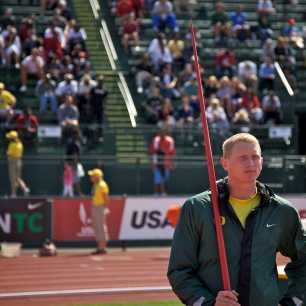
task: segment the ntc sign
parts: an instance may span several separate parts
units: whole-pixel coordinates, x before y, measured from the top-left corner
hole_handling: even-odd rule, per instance
[[[0,214],[0,227],[4,234],[12,234],[14,230],[18,234],[23,234],[27,229],[32,233],[39,233],[43,232],[43,226],[41,223],[41,219],[42,221],[43,217],[42,213],[36,212],[38,213],[32,213],[28,214],[28,213],[17,212],[15,213],[4,213],[2,217]]]
[[[51,216],[50,203],[48,203],[46,199],[30,199],[0,199],[0,241],[17,241],[25,243],[40,244],[45,239],[50,236],[50,230]]]

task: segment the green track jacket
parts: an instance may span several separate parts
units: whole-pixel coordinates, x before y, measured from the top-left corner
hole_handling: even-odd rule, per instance
[[[232,208],[228,203],[229,193],[226,178],[218,182],[220,213],[226,219],[223,228],[232,289],[239,293],[239,303],[243,306],[277,306],[281,300],[281,305],[295,305],[291,300],[292,296],[306,297],[306,234],[303,230],[301,222],[297,211],[290,205],[288,201],[274,194],[270,188],[258,182],[257,189],[261,196],[261,204],[251,212],[247,218],[245,228],[242,227]],[[187,200],[182,208],[180,218],[174,234],[168,270],[168,278],[175,293],[184,304],[191,305],[201,297],[205,299],[201,306],[214,305],[217,292],[222,290],[221,275],[217,251],[216,238],[211,205],[210,191],[206,191]],[[276,260],[276,254],[279,250],[282,254],[291,258],[291,263],[287,264],[285,270],[289,279],[289,289],[285,296],[280,296],[277,273]]]

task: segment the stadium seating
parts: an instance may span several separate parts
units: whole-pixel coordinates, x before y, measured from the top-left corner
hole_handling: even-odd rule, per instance
[[[200,59],[204,66],[206,77],[215,73],[214,63],[214,59],[217,49],[214,45],[212,33],[210,26],[210,17],[214,9],[215,1],[199,1],[197,8],[198,15],[193,20],[194,25],[198,28],[202,36],[200,44]],[[296,54],[297,64],[297,70],[296,75],[298,82],[298,87],[294,98],[289,96],[279,78],[277,80],[276,91],[281,100],[285,124],[294,125],[294,113],[295,105],[302,104],[305,100],[303,88],[306,84],[302,51],[297,50]],[[286,25],[288,18],[295,18],[299,26],[303,26],[302,13],[306,6],[306,1],[300,1],[297,7],[285,4],[286,0],[282,2],[276,1],[276,14],[272,17],[273,23],[274,36],[278,37],[282,28]],[[293,138],[289,143],[280,138],[278,139],[272,139],[268,137],[269,129],[264,127],[260,129],[255,127],[255,130],[264,132],[265,135],[259,137],[263,144],[264,152],[274,154],[280,152],[284,154],[294,153],[296,149]],[[142,18],[140,49],[135,52],[133,56],[128,59],[129,65],[127,69],[134,69],[143,51],[144,52],[155,35],[151,25],[151,19],[147,11],[143,20]],[[261,45],[259,41],[255,41],[249,46],[245,44],[241,44],[233,48],[238,62],[243,60],[250,59],[260,64]],[[223,2],[227,11],[230,12],[236,9],[239,4],[243,3],[247,14],[249,23],[254,26],[257,22],[256,4],[256,0],[249,2],[227,0]],[[177,17],[181,32],[186,33],[189,28],[189,16],[177,14]],[[144,95],[137,95],[134,87],[134,94],[136,102],[139,105],[144,98]],[[117,17],[115,24],[109,23],[117,30],[113,33],[120,31],[120,23]],[[200,151],[196,145],[190,153],[198,155]],[[180,143],[179,139],[176,139],[179,149],[184,147],[186,143]],[[114,37],[118,43],[117,47],[120,51],[119,39]],[[183,148],[182,151],[178,150],[178,152],[187,152]],[[256,133],[256,136],[262,132]],[[123,52],[122,57],[125,56]]]
[[[96,73],[103,73],[106,77],[106,86],[111,93],[109,97],[106,112],[107,124],[111,129],[120,126],[129,126],[129,121],[127,111],[117,84],[118,76],[111,68],[108,60],[106,51],[102,43],[99,31],[100,22],[93,22],[93,16],[89,2],[79,0],[69,1],[74,9],[75,14],[81,26],[85,28],[88,37],[87,44],[91,62]],[[210,16],[214,9],[214,1],[206,1],[200,0],[196,10],[198,14],[194,19],[194,23],[202,34],[201,56],[205,69],[205,75],[208,76],[214,72],[213,60],[216,50],[213,44],[212,33],[210,29]],[[277,89],[282,101],[286,122],[289,124],[293,123],[291,103],[305,101],[305,94],[301,88],[306,85],[306,78],[303,72],[303,59],[299,52],[297,58],[297,76],[299,88],[299,93],[296,101],[289,97],[282,86],[278,84]],[[298,24],[302,25],[302,13],[306,5],[306,1],[300,1],[299,9],[277,1],[276,6],[277,15],[273,18],[273,29],[277,36],[289,17],[296,19]],[[102,9],[101,15],[107,22],[119,55],[118,69],[130,70],[137,60],[137,55],[129,59],[122,51],[119,42],[118,35],[118,19],[114,25],[109,12],[110,8],[106,2],[101,4]],[[118,157],[123,157],[134,153],[143,156],[147,153],[147,143],[140,137],[127,139],[117,128],[119,134],[115,136]],[[38,30],[42,33],[46,26],[50,12],[43,19],[40,15],[39,5],[30,5],[24,2],[20,6],[17,0],[4,0],[1,5],[5,7],[9,6],[13,7],[14,14],[20,19],[30,13],[37,15]],[[260,46],[257,42],[250,47],[246,45],[240,46],[235,49],[238,60],[250,59],[259,62]],[[18,94],[18,103],[21,107],[30,106],[37,111],[38,107],[38,102],[34,92],[34,82],[29,84],[30,89],[26,95]],[[145,49],[154,35],[148,13],[146,13],[142,26],[141,39],[141,50]],[[4,77],[3,81],[9,85],[15,92],[19,85],[19,72],[12,68],[1,68],[1,73]],[[244,5],[251,25],[256,23],[256,0]],[[177,15],[181,31],[186,32],[189,26],[189,18],[184,15]],[[223,1],[228,12],[234,10],[241,2],[227,0]],[[42,124],[54,124],[56,121],[53,115],[49,114],[39,119]],[[134,90],[132,78],[129,83],[138,108],[143,97],[138,95]],[[276,140],[270,145],[277,150],[277,143],[280,143],[280,151],[285,148],[282,141]],[[199,154],[198,146],[194,146],[194,151],[190,150],[190,154]],[[139,143],[135,152],[130,152],[134,142]],[[103,154],[98,145],[93,151]],[[185,143],[183,140],[181,152],[187,152],[183,148]],[[271,142],[267,140],[267,149]],[[47,147],[40,152],[48,151]],[[141,118],[137,121],[142,122]],[[129,65],[125,65],[128,61]]]

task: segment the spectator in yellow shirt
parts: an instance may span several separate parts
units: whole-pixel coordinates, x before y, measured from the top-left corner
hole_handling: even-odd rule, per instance
[[[30,191],[25,182],[21,179],[22,167],[23,145],[18,136],[18,133],[15,131],[11,131],[5,135],[9,142],[7,152],[8,164],[9,176],[11,188],[11,197],[16,197],[16,192],[18,187],[20,187],[25,195],[28,195]]]
[[[5,90],[5,85],[2,83],[0,83],[0,120],[4,119],[7,121],[9,121],[12,117],[14,113],[13,108],[16,102],[16,100],[15,96],[10,93],[9,91]]]
[[[172,39],[169,41],[168,46],[174,61],[174,66],[179,70],[183,70],[183,69],[185,65],[184,53],[185,45],[184,41],[181,39],[180,38],[179,33],[175,33]]]
[[[107,205],[109,201],[108,196],[109,192],[109,188],[107,184],[103,179],[103,171],[97,168],[89,171],[88,170],[88,174],[93,185],[92,194],[92,218],[93,226],[95,233],[97,244],[97,249],[91,254],[95,255],[100,254],[105,254],[107,253],[106,249],[108,237],[107,227],[105,221],[105,217],[107,210]]]

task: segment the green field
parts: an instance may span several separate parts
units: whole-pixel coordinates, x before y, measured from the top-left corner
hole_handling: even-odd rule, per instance
[[[178,301],[148,301],[146,302],[137,302],[119,303],[109,303],[95,304],[91,304],[77,305],[80,306],[181,306],[182,304]]]

